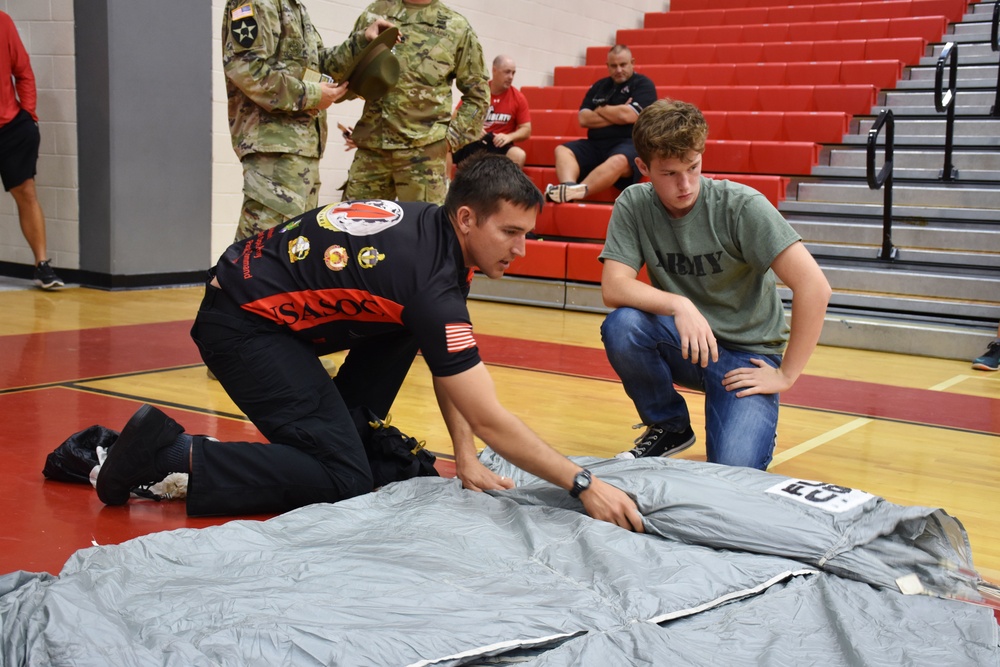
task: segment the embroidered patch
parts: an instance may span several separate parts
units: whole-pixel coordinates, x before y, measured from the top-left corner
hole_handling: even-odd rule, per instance
[[[289,242],[288,246],[289,260],[293,263],[303,260],[307,257],[310,251],[310,242],[305,236],[299,236]]]
[[[255,43],[259,33],[259,28],[255,19],[251,17],[231,22],[231,30],[233,38],[242,48],[250,48]]]
[[[254,16],[254,11],[251,3],[248,2],[235,8],[231,12],[231,21],[236,21],[240,19],[249,18]]]
[[[326,206],[317,216],[317,223],[323,228],[336,231],[342,231],[357,236],[367,236],[383,231],[399,223],[403,217],[403,212],[401,208],[396,202],[384,200],[367,200],[365,201],[350,201]]]
[[[349,259],[346,249],[337,245],[328,247],[324,254],[324,261],[327,267],[333,271],[339,271],[343,269],[347,266]]]
[[[385,254],[379,252],[376,248],[369,246],[362,248],[358,255],[358,262],[362,268],[369,269],[374,267],[381,261],[385,259]]]
[[[477,345],[472,332],[472,325],[468,323],[452,323],[445,326],[447,350],[450,353],[455,353],[467,349],[473,348]]]

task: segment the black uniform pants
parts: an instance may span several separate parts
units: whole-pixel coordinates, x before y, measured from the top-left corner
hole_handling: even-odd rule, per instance
[[[316,502],[333,502],[372,491],[373,481],[367,458],[349,409],[362,405],[385,417],[415,357],[418,346],[411,333],[404,331],[362,340],[352,346],[335,379],[330,378],[310,343],[300,340],[282,326],[242,309],[219,289],[208,285],[191,333],[204,361],[236,404],[271,443],[218,442],[195,436],[186,510],[190,516],[223,515],[282,512]]]

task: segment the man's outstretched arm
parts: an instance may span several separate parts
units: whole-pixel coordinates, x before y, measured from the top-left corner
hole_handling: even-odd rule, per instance
[[[455,407],[475,434],[500,455],[518,467],[567,490],[572,488],[574,478],[581,468],[547,444],[520,420],[499,403],[492,380],[484,364],[480,363],[472,368],[456,375],[434,378],[435,391]],[[595,477],[589,489],[581,493],[579,497],[589,516],[632,530],[643,532],[642,519],[634,502],[627,494]]]

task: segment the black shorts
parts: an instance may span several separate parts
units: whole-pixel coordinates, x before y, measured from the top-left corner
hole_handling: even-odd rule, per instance
[[[594,140],[588,139],[576,140],[562,145],[572,151],[580,168],[580,180],[582,180],[592,171],[613,155],[621,154],[626,157],[632,169],[632,176],[620,179],[614,184],[619,190],[638,182],[641,178],[641,174],[635,164],[636,153],[632,139],[611,138]]]
[[[465,145],[453,154],[452,163],[457,165],[464,160],[478,153],[483,152],[502,155],[506,155],[513,144],[508,144],[502,147],[496,147],[493,143],[493,133],[487,133],[483,138]]]
[[[0,177],[7,192],[35,176],[40,142],[40,134],[37,124],[29,113],[22,109],[18,115],[0,129]]]

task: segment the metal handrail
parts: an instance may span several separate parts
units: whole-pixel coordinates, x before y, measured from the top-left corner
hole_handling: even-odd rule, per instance
[[[935,107],[938,112],[947,112],[946,119],[945,154],[944,166],[939,176],[943,181],[952,181],[959,175],[952,163],[952,159],[954,136],[954,123],[957,89],[958,44],[949,41],[942,50],[936,64],[935,81]],[[945,65],[950,62],[948,90],[943,90],[943,74]]]
[[[1000,25],[1000,2],[994,4],[991,25],[991,37],[990,42],[992,52],[1000,51],[1000,41],[998,41],[998,36]],[[991,116],[1000,117],[1000,68],[998,68],[997,88],[994,105],[991,110]]]
[[[883,225],[882,245],[878,258],[884,260],[896,260],[899,251],[892,245],[891,235],[892,219],[893,152],[894,148],[894,119],[892,110],[887,108],[882,110],[875,122],[869,130],[867,144],[867,181],[870,189],[877,190],[884,187]],[[881,170],[876,173],[875,166],[875,156],[877,140],[883,125],[886,129],[885,150],[884,162]]]

